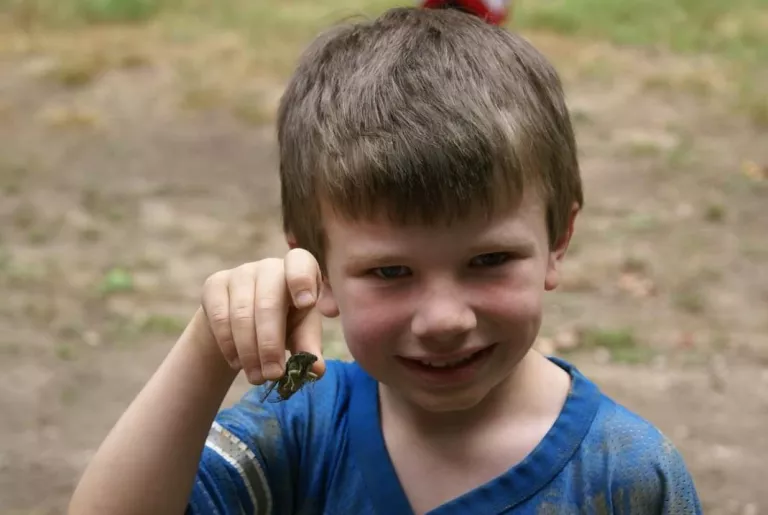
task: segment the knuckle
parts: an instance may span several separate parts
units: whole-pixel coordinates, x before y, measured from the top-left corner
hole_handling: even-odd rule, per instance
[[[274,267],[281,266],[283,262],[283,260],[279,258],[272,257],[268,258],[265,258],[257,263],[260,265],[266,267]]]
[[[281,308],[283,303],[278,298],[272,297],[263,297],[256,300],[256,310],[264,312],[268,312],[279,311]]]
[[[209,318],[212,324],[217,325],[221,325],[228,324],[230,316],[228,310],[225,308],[220,306],[218,307],[214,307],[209,313]]]
[[[249,262],[240,265],[233,270],[233,274],[240,276],[253,275],[254,271],[258,268],[258,262]]]
[[[252,306],[246,304],[242,304],[234,307],[230,316],[233,320],[240,321],[248,321],[254,319],[254,311]]]

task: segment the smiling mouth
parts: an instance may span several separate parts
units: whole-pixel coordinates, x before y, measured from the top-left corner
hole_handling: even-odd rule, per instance
[[[449,370],[463,367],[480,360],[488,354],[495,346],[494,344],[461,358],[450,360],[428,360],[403,358],[413,365],[435,370]]]
[[[459,359],[455,360],[445,361],[437,361],[417,360],[420,364],[436,368],[445,368],[457,366],[470,361],[473,360],[476,354],[483,351],[479,351],[464,358]]]

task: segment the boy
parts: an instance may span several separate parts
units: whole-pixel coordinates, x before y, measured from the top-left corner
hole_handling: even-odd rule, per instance
[[[583,201],[575,142],[559,80],[551,65],[524,40],[473,16],[450,10],[393,9],[374,21],[338,28],[318,39],[303,57],[282,99],[278,120],[284,227],[291,249],[283,259],[268,259],[212,275],[204,286],[202,305],[162,365],[99,448],[72,498],[71,513],[143,514],[198,513],[318,514],[697,513],[701,511],[692,481],[678,452],[653,426],[601,394],[596,386],[565,361],[545,358],[531,348],[541,324],[543,293],[558,286],[560,268]],[[279,403],[261,402],[265,380],[276,380],[285,372],[285,350],[321,354],[320,316],[339,316],[354,363],[318,359],[312,370],[321,378],[311,387]],[[237,372],[242,369],[255,386],[235,407],[215,415]]]

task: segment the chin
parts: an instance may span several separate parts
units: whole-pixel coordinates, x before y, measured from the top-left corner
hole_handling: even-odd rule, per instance
[[[407,392],[404,396],[415,406],[428,413],[441,414],[456,413],[471,410],[481,404],[488,395],[487,389],[482,390],[474,388],[470,391],[463,391],[452,394],[447,392],[443,394],[437,394],[429,392]]]

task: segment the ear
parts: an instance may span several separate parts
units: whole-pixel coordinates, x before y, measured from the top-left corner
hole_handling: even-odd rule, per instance
[[[340,315],[340,311],[331,286],[327,274],[323,273],[322,277],[322,281],[318,298],[316,305],[322,315],[328,318],[334,318]]]
[[[545,276],[545,290],[549,291],[553,290],[559,285],[560,279],[560,271],[562,263],[572,236],[574,232],[575,222],[577,216],[579,212],[579,205],[575,202],[571,210],[567,230],[560,240],[557,243],[554,248],[550,249],[546,275]]]

